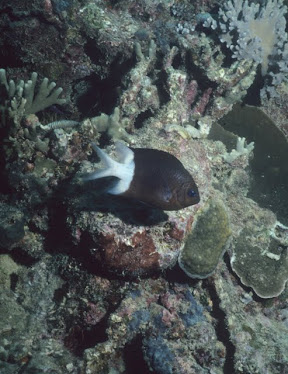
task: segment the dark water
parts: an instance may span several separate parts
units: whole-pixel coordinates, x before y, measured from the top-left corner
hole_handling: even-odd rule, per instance
[[[276,126],[272,120],[256,107],[235,105],[232,111],[220,120],[220,124],[227,130],[241,137],[245,137],[248,143],[254,141],[254,157],[251,159],[250,164],[252,177],[251,184],[248,196],[265,208],[271,209],[277,216],[278,220],[282,222],[284,225],[288,225],[288,144],[283,134]]]

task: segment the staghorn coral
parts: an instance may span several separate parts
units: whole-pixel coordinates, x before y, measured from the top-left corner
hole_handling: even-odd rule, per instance
[[[208,135],[213,122],[231,110],[232,106],[246,95],[248,89],[253,82],[255,75],[255,62],[237,61],[229,67],[222,67],[224,57],[219,50],[215,51],[209,41],[202,36],[189,35],[188,40],[182,42],[186,51],[187,57],[191,55],[195,64],[199,66],[212,85],[206,89],[201,88],[191,72],[184,65],[176,68],[174,64],[176,59],[180,57],[180,50],[175,46],[168,50],[164,58],[158,53],[155,43],[152,39],[147,47],[147,53],[143,53],[143,48],[137,41],[134,47],[136,59],[136,64],[122,79],[124,88],[119,97],[119,105],[114,108],[114,112],[110,115],[102,113],[98,116],[82,121],[83,135],[95,139],[99,138],[100,133],[106,132],[114,140],[122,139],[133,144],[133,135],[139,125],[139,118],[147,116],[144,124],[149,123],[153,118],[153,126],[164,124],[166,130],[171,131],[175,130],[184,137],[200,138]],[[156,69],[157,57],[161,57],[162,62],[160,71]],[[164,91],[168,94],[169,99],[163,101],[159,92]]]
[[[135,52],[137,61],[136,65],[129,73],[125,80],[129,82],[126,84],[127,88],[120,97],[120,107],[121,111],[125,117],[129,118],[130,124],[134,124],[136,117],[141,113],[150,110],[153,114],[159,107],[159,95],[156,87],[149,75],[155,67],[156,59],[156,44],[152,39],[148,46],[147,57],[143,52],[140,43],[135,43]]]
[[[63,104],[67,101],[59,97],[63,91],[62,88],[56,88],[56,82],[49,82],[48,78],[44,78],[38,85],[37,80],[38,73],[31,73],[31,79],[26,82],[21,80],[17,83],[13,80],[8,81],[5,70],[0,68],[1,104],[2,119],[1,123],[3,139],[1,139],[4,159],[7,164],[5,173],[3,178],[7,179],[7,184],[16,189],[19,193],[24,195],[27,190],[31,191],[31,195],[26,197],[32,204],[39,203],[47,192],[47,182],[53,180],[57,172],[57,164],[51,152],[52,159],[47,157],[48,153],[51,149],[51,134],[48,130],[54,130],[53,135],[57,134],[57,128],[53,125],[42,126],[38,118],[35,114],[54,104]],[[69,125],[77,123],[76,121],[70,122]],[[59,144],[58,148],[62,146],[63,150],[63,144]]]

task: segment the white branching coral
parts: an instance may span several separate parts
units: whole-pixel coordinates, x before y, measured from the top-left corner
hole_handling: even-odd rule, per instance
[[[226,153],[223,155],[223,159],[227,162],[229,163],[233,163],[236,159],[244,155],[250,156],[248,155],[253,151],[254,147],[254,142],[248,143],[250,144],[245,145],[246,141],[247,140],[243,137],[238,137],[236,147],[236,149],[233,149],[230,153]]]
[[[269,75],[271,79],[270,85],[274,86],[287,79],[288,67],[288,54],[287,33],[285,32],[286,24],[285,16],[287,9],[282,0],[269,0],[263,5],[246,0],[242,2],[238,0],[224,2],[223,8],[219,10],[219,19],[218,24],[221,33],[220,39],[233,53],[232,57],[242,60],[253,60],[261,65],[261,72],[263,76]],[[215,21],[213,22],[206,22],[206,26],[215,25]],[[273,94],[272,90],[268,90],[270,94]]]

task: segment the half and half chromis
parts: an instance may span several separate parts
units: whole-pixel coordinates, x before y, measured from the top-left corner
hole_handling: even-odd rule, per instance
[[[160,150],[143,148],[130,148],[119,142],[116,145],[116,151],[118,155],[118,161],[113,160],[102,150],[93,143],[92,146],[101,160],[104,164],[105,168],[95,171],[82,179],[87,180],[91,180],[113,176],[119,179],[107,192],[114,195],[119,195],[140,201],[153,207],[165,210],[178,210],[199,203],[200,199],[198,189],[192,177],[179,160],[169,153]]]

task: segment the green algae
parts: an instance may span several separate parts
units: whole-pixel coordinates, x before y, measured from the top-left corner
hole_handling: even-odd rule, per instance
[[[183,271],[189,276],[193,278],[205,278],[212,274],[216,267],[220,258],[224,251],[231,232],[227,213],[223,203],[219,200],[214,199],[210,199],[199,213],[197,216],[192,232],[188,237],[185,245],[179,256],[179,264]]]

